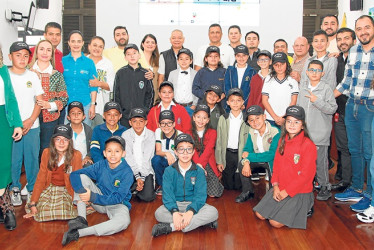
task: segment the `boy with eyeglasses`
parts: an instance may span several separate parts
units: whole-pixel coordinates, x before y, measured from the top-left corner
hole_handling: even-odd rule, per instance
[[[304,108],[306,115],[306,122],[308,130],[312,140],[317,147],[317,166],[316,179],[321,188],[316,198],[317,200],[326,201],[331,197],[331,186],[329,182],[328,163],[328,147],[330,143],[330,136],[332,128],[332,117],[337,109],[337,104],[333,92],[328,83],[322,80],[324,65],[320,60],[312,60],[308,65],[306,73],[308,77],[308,81],[300,82],[300,90],[297,105],[298,105]]]
[[[175,118],[174,113],[170,110],[165,110],[160,112],[159,119],[159,128],[157,128],[155,132],[156,148],[155,156],[153,157],[151,162],[153,168],[155,172],[156,182],[159,186],[156,190],[156,195],[162,195],[162,177],[166,167],[170,166],[176,161],[176,157],[174,151],[174,141],[177,136],[183,132],[175,129]]]
[[[158,208],[155,212],[156,220],[160,223],[153,225],[152,234],[155,237],[164,234],[168,234],[174,231],[188,232],[202,226],[206,226],[215,229],[218,227],[218,210],[214,207],[206,204],[207,192],[207,184],[204,170],[191,161],[194,153],[194,142],[191,136],[187,134],[179,134],[175,140],[175,153],[178,157],[178,161],[166,168],[163,178],[163,205]]]

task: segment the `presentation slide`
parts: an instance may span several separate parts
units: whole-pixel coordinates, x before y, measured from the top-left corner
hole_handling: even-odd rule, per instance
[[[213,23],[218,23],[222,25],[229,25],[233,23],[238,25],[255,26],[259,26],[260,0],[139,0],[139,24],[142,25],[196,25],[209,25]]]

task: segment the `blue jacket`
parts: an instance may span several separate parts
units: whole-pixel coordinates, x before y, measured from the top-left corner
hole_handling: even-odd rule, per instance
[[[205,91],[212,85],[219,85],[223,90],[224,86],[224,78],[226,70],[225,68],[218,68],[213,71],[206,67],[204,67],[198,71],[193,81],[192,92],[193,94],[199,98],[199,100],[203,100],[204,98]]]
[[[110,168],[107,160],[103,160],[96,163],[86,168],[75,171],[70,174],[70,178],[71,184],[75,192],[79,194],[87,192],[82,185],[80,175],[83,174],[96,181],[96,185],[100,190],[102,194],[95,193],[91,191],[90,201],[95,204],[102,205],[109,205],[122,204],[126,205],[131,210],[130,198],[131,200],[131,193],[130,189],[133,183],[133,173],[130,167],[124,159],[114,170]]]
[[[196,166],[196,164],[192,162],[192,166],[186,173],[185,177],[179,172],[178,160],[174,164],[166,168],[163,177],[163,194],[162,198],[164,206],[172,213],[178,211],[177,201],[188,201],[192,203],[186,208],[186,212],[190,210],[195,214],[205,205],[207,196],[207,184],[205,174],[203,169]]]
[[[234,66],[229,66],[226,71],[224,82],[224,89],[223,89],[226,96],[227,96],[228,92],[231,88],[238,88],[238,77],[237,68]],[[244,99],[245,103],[244,104],[246,108],[247,104],[250,92],[250,82],[252,78],[255,74],[257,74],[255,70],[250,66],[248,65],[243,76],[243,77],[240,88],[243,92]],[[228,111],[231,109],[226,105],[226,111]]]
[[[113,133],[107,128],[106,123],[102,123],[104,124],[98,125],[93,129],[93,130],[90,149],[91,157],[95,163],[96,162],[105,159],[103,153],[103,152],[105,148],[105,141],[112,136],[116,135],[121,137],[122,133],[127,129],[125,127],[119,124],[117,130]]]

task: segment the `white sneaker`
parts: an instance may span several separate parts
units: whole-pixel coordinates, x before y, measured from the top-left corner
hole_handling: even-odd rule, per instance
[[[21,195],[24,196],[28,195],[28,191],[26,185],[27,187],[27,182],[26,184],[22,190],[21,191]]]
[[[369,208],[368,208],[363,212],[359,213],[356,215],[359,221],[360,220],[361,222],[368,223],[373,223],[374,221],[374,206],[371,206],[370,204]]]
[[[11,199],[13,206],[21,206],[22,204],[21,196],[20,191],[18,187],[14,187],[13,189],[12,187],[12,192]]]
[[[268,169],[266,169],[266,173],[265,178],[266,181],[269,181],[269,173]]]

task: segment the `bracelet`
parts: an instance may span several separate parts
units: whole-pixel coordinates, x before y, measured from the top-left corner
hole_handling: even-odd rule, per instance
[[[98,102],[91,102],[91,105],[95,105],[96,107],[97,103]]]
[[[36,203],[32,204],[28,204],[28,208],[31,209],[32,207],[36,207]]]
[[[251,163],[250,162],[247,158],[245,158],[241,160],[241,163],[243,166],[245,162]]]

